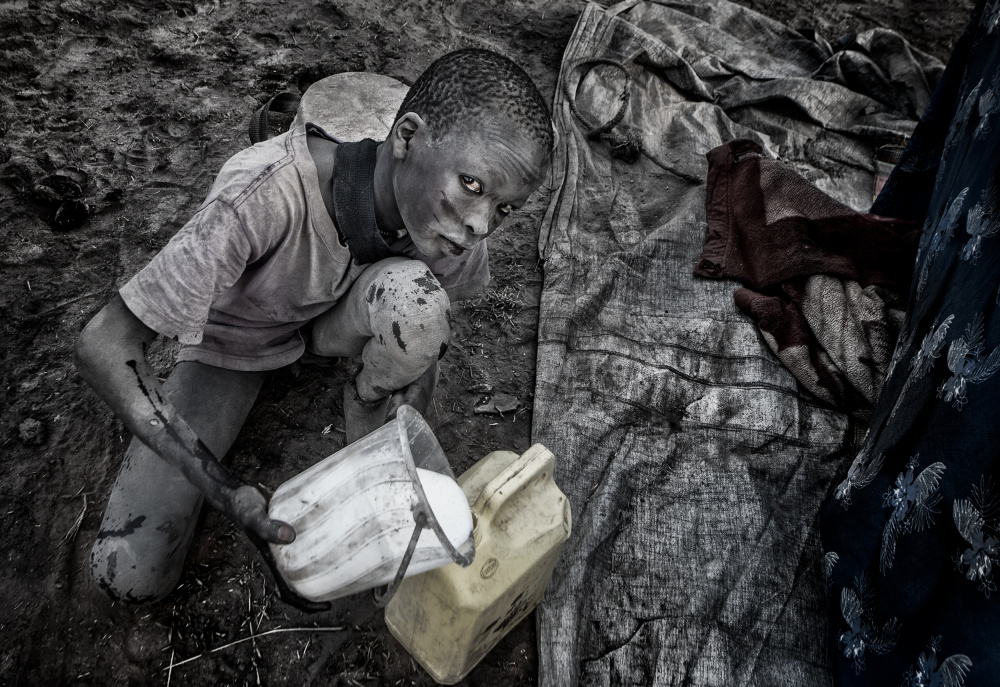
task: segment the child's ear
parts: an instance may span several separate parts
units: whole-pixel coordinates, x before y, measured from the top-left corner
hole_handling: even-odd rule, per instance
[[[408,112],[399,118],[394,124],[389,137],[391,142],[393,155],[397,160],[404,160],[409,149],[409,143],[420,130],[426,128],[426,124],[419,115],[413,112]]]

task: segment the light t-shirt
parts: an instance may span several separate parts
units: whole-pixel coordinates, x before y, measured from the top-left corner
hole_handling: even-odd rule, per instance
[[[183,344],[177,360],[193,360],[229,369],[252,371],[276,369],[298,359],[306,347],[299,328],[337,303],[369,265],[358,265],[340,238],[321,196],[316,168],[307,146],[306,124],[237,153],[225,163],[198,211],[158,254],[119,291],[125,303],[142,322],[164,336],[178,339]],[[406,236],[391,245],[395,251],[426,263],[449,294],[458,289],[477,291],[489,283],[488,254],[485,240],[458,258],[431,259],[421,254]]]

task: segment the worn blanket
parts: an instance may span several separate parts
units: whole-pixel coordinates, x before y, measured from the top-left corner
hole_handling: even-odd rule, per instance
[[[746,285],[734,294],[736,305],[754,320],[768,345],[802,385],[819,398],[868,422],[889,367],[903,317],[902,305],[910,283],[920,229],[916,222],[857,212],[821,192],[783,162],[763,156],[759,144],[738,139],[710,151],[707,190],[708,235],[694,274],[711,278],[731,277]]]
[[[541,304],[534,437],[557,454],[557,481],[571,500],[575,527],[538,613],[541,685],[823,685],[830,681],[816,511],[853,452],[852,420],[804,392],[733,303],[734,282],[691,276],[706,235],[705,152],[736,137],[757,141],[770,156],[785,159],[820,189],[856,210],[866,210],[871,198],[874,146],[909,134],[941,67],[884,30],[860,35],[839,53],[811,34],[801,34],[724,0],[678,0],[586,7],[566,50],[553,109],[559,135],[550,206],[539,238],[546,271]],[[625,87],[630,95],[623,120],[609,132],[637,143],[642,155],[631,165],[610,155],[615,142],[590,131],[615,119]],[[600,60],[623,62],[633,75],[627,82],[621,70]]]

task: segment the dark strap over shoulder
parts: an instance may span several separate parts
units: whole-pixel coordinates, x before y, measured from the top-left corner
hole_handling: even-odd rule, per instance
[[[332,184],[333,197],[336,223],[353,257],[358,264],[368,264],[396,255],[385,242],[379,232],[375,219],[374,196],[374,177],[377,143],[370,138],[357,142],[340,143],[336,148]]]
[[[291,113],[295,112],[301,99],[300,95],[287,92],[277,94],[273,97],[252,115],[248,127],[248,132],[251,144],[255,144],[270,138],[268,112]]]

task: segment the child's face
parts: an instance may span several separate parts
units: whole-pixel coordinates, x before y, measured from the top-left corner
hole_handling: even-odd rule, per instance
[[[425,126],[418,129],[409,140],[405,156],[397,166],[393,182],[396,203],[404,223],[416,247],[425,255],[432,258],[460,255],[493,232],[510,213],[523,205],[540,184],[547,157],[543,147],[522,134],[488,126],[471,133],[456,127],[439,141],[432,142]]]

